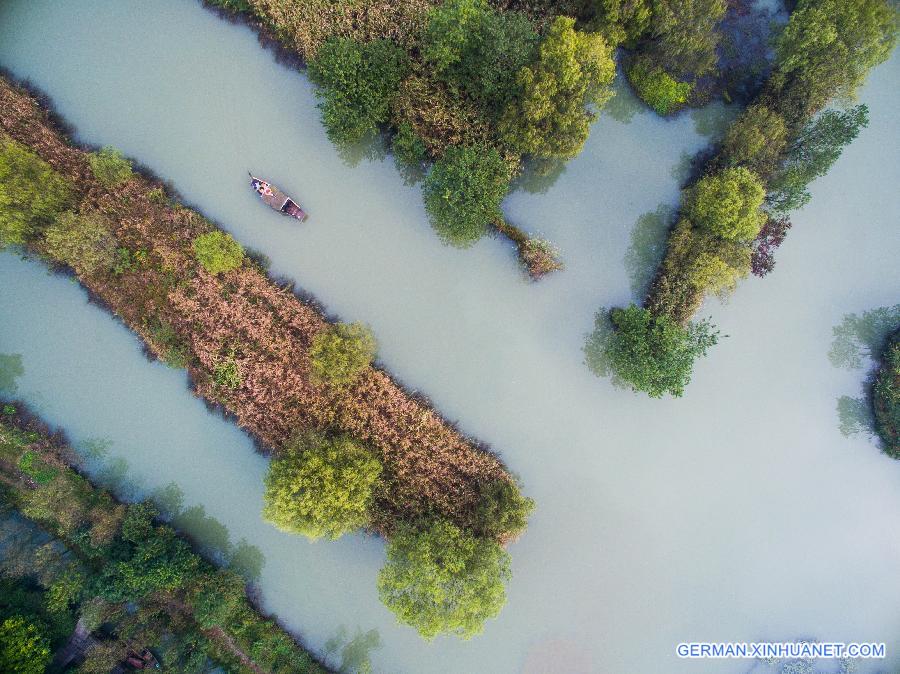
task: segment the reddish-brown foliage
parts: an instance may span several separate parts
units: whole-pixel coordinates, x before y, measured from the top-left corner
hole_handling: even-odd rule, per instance
[[[291,435],[303,429],[333,429],[349,433],[373,446],[383,458],[385,480],[378,493],[374,529],[388,535],[400,519],[412,519],[428,513],[442,514],[462,526],[472,526],[480,485],[496,479],[510,479],[499,460],[449,426],[433,409],[409,395],[385,373],[370,367],[350,389],[339,390],[310,383],[308,348],[314,335],[327,326],[324,317],[312,306],[271,282],[252,263],[218,276],[208,274],[195,260],[190,247],[193,238],[213,226],[193,210],[162,203],[150,193],[160,186],[139,175],[111,192],[94,179],[82,150],[72,146],[51,124],[47,114],[31,96],[0,78],[0,130],[29,147],[76,184],[83,208],[95,208],[109,215],[120,246],[146,253],[145,261],[118,275],[102,271],[79,280],[143,339],[154,354],[164,356],[166,345],[155,343],[151,326],[164,320],[188,349],[189,370],[197,394],[233,413],[240,425],[276,452]],[[218,387],[211,376],[215,364],[227,355],[236,361],[242,381],[236,389]]]

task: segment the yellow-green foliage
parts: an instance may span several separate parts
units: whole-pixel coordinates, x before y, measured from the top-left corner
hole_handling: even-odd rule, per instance
[[[50,660],[50,642],[43,627],[20,616],[11,616],[0,623],[0,671],[9,674],[42,674]]]
[[[600,107],[613,95],[610,86],[616,72],[611,48],[601,34],[576,31],[574,18],[558,17],[552,24],[539,49],[539,58],[535,64],[522,68],[518,76],[519,95],[506,111],[499,126],[504,140],[521,152],[543,158],[570,158],[578,154],[586,141],[593,116],[586,108],[588,102]]]
[[[72,186],[68,180],[56,172],[43,160],[24,146],[0,135],[0,247],[10,244],[21,244],[30,239],[36,231],[50,224],[72,201]]]
[[[74,268],[80,274],[90,274],[100,271],[110,271],[116,260],[116,242],[110,230],[110,223],[100,212],[90,212],[82,214],[66,212],[47,228],[45,235],[44,248],[51,257]]]
[[[426,20],[426,13],[431,3],[427,0],[356,0],[352,2],[328,0],[249,0],[254,12],[267,24],[273,27],[278,35],[306,59],[313,59],[320,45],[331,37],[349,37],[361,42],[367,42],[378,38],[390,39],[405,48],[410,48],[420,35]]]
[[[723,169],[715,174],[703,177],[686,193],[685,206],[686,215],[699,227],[723,239],[734,241],[749,241],[757,236],[765,220],[765,214],[760,210],[765,197],[765,191],[759,177],[751,171],[742,167]]]
[[[207,271],[213,274],[220,274],[240,267],[244,258],[244,251],[241,245],[228,234],[218,230],[214,230],[196,237],[193,242],[193,248],[196,258]]]
[[[473,537],[447,521],[437,520],[419,527],[405,526],[395,533],[387,547],[387,560],[378,577],[379,594],[386,606],[395,613],[399,621],[414,626],[422,637],[430,639],[442,633],[451,633],[466,639],[481,632],[485,620],[498,614],[506,600],[504,582],[510,578],[509,555],[495,541]]]
[[[381,462],[370,450],[344,435],[329,437],[316,433],[307,433],[294,440],[271,462],[266,479],[265,506],[263,513],[265,519],[284,531],[302,534],[313,539],[324,537],[334,539],[368,524],[374,489],[382,470]]]
[[[685,103],[693,90],[693,85],[689,82],[679,82],[669,75],[662,67],[652,64],[649,59],[639,57],[627,71],[628,78],[639,98],[661,115],[666,115],[675,111]]]
[[[834,97],[852,98],[871,68],[887,59],[896,41],[898,20],[896,4],[885,0],[799,0],[776,44],[776,69],[773,79],[774,89],[788,93],[781,110],[799,113],[800,119],[804,120]]]
[[[314,380],[320,383],[326,383],[336,386],[347,386],[353,383],[358,377],[371,363],[376,353],[377,343],[370,329],[361,323],[356,322],[351,324],[339,323],[330,325],[315,336],[310,347],[311,373]]]
[[[87,155],[88,161],[95,176],[104,186],[111,188],[124,183],[131,178],[133,174],[131,162],[117,149],[111,146],[105,146],[98,152]]]

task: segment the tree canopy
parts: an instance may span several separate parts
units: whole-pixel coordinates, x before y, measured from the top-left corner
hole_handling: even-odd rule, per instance
[[[485,620],[498,614],[505,602],[505,583],[510,577],[509,556],[497,542],[474,537],[447,521],[438,519],[427,523],[418,528],[408,525],[401,527],[388,542],[387,560],[378,577],[379,594],[386,606],[395,613],[399,621],[415,627],[423,638],[430,639],[442,633],[450,633],[467,638],[479,633]]]
[[[516,483],[511,480],[499,479],[482,485],[476,513],[479,533],[487,538],[500,539],[514,538],[526,529],[529,516],[535,507],[534,501],[522,494]]]
[[[302,534],[313,539],[324,537],[334,539],[366,525],[369,521],[374,489],[382,470],[381,462],[370,450],[344,435],[330,437],[316,433],[308,433],[300,436],[290,443],[271,461],[266,479],[265,506],[263,513],[265,519],[284,531]]]
[[[389,40],[380,39],[362,43],[349,38],[332,37],[321,46],[308,66],[309,77],[321,88],[317,91],[324,125],[330,139],[339,144],[351,144],[359,141],[389,118],[390,103],[409,68],[409,59],[403,50]]]
[[[598,315],[594,332],[590,336],[585,348],[587,364],[597,374],[603,376],[612,375],[614,381],[630,386],[634,391],[642,391],[657,399],[667,393],[680,398],[690,378],[694,361],[718,341],[718,334],[706,320],[683,327],[666,315],[655,316],[647,309],[633,304],[624,309],[617,308],[610,311],[608,317],[602,313]]]
[[[792,92],[788,100],[796,109],[800,119],[824,106],[831,97],[852,97],[863,81],[869,69],[887,59],[896,41],[897,23],[897,11],[887,0],[800,0],[776,44],[776,86],[796,88],[802,94],[800,99]]]
[[[73,192],[71,183],[37,155],[19,143],[0,135],[0,246],[25,243],[36,231],[50,224],[61,211],[71,204]]]
[[[195,238],[192,245],[196,258],[205,269],[212,274],[220,274],[238,268],[242,264],[244,257],[244,251],[241,245],[228,234],[217,229],[200,235]]]
[[[759,175],[768,175],[774,170],[787,143],[787,127],[784,119],[776,112],[761,104],[754,104],[747,108],[742,114],[728,129],[722,142],[721,153],[727,166],[745,166]]]
[[[537,33],[526,15],[516,12],[500,12],[494,9],[484,0],[449,0],[429,10],[428,23],[423,40],[423,57],[440,79],[468,94],[488,113],[499,116],[505,104],[512,95],[517,72],[532,60],[538,40]]]
[[[539,56],[536,63],[522,68],[518,75],[518,96],[508,107],[500,123],[500,131],[505,141],[521,152],[540,158],[572,158],[580,152],[587,138],[593,115],[587,108],[588,103],[600,107],[613,95],[610,86],[615,74],[615,66],[611,48],[601,34],[576,31],[574,18],[556,17],[539,47]]]
[[[500,205],[509,188],[509,170],[498,151],[493,147],[467,145],[463,146],[451,146],[441,158],[437,160],[425,179],[423,189],[425,204],[433,226],[446,242],[462,247],[470,245],[487,233],[488,225],[501,216]]]
[[[21,616],[11,616],[0,622],[0,671],[10,674],[42,674],[50,661],[50,641],[46,634],[46,628]]]
[[[351,324],[343,323],[331,324],[313,338],[310,349],[311,374],[314,381],[321,383],[328,383],[334,386],[347,386],[353,383],[375,358],[377,343],[370,329],[364,324],[356,322]]]
[[[686,213],[695,224],[721,238],[734,241],[749,241],[757,236],[765,220],[765,215],[760,209],[765,197],[765,191],[761,182],[756,174],[743,167],[725,169],[715,174],[703,177],[686,194]]]
[[[718,26],[726,11],[726,0],[654,0],[650,24],[650,34],[652,41],[646,52],[657,63],[674,75],[695,78],[714,71],[717,59],[716,50],[720,37]]]

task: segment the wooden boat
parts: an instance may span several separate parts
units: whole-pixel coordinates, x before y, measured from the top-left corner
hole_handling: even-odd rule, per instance
[[[306,212],[294,201],[276,187],[265,181],[254,176],[250,172],[251,185],[260,197],[268,206],[281,213],[297,219],[303,221],[308,217]]]

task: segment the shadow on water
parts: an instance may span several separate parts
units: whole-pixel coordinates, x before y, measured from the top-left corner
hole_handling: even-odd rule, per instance
[[[699,108],[693,109],[690,113],[696,133],[707,138],[713,142],[717,142],[724,134],[731,122],[735,120],[741,110],[735,105],[727,105],[716,103]]]
[[[355,168],[363,161],[382,161],[387,157],[390,148],[387,137],[381,133],[376,132],[368,135],[355,144],[335,144],[338,156],[347,167]]]
[[[632,295],[636,298],[641,298],[646,293],[656,270],[664,255],[669,227],[676,210],[671,207],[663,204],[654,211],[645,213],[638,217],[632,229],[630,245],[625,254],[624,263],[629,276]]]
[[[839,423],[838,427],[842,435],[849,437],[863,434],[874,437],[875,433],[875,419],[868,401],[864,397],[856,398],[849,396],[841,396],[837,401],[837,411]]]
[[[18,389],[16,380],[24,374],[24,368],[21,354],[4,354],[0,353],[0,394],[11,396],[15,394]]]
[[[682,152],[677,162],[670,171],[670,175],[677,183],[680,187],[685,185],[693,173],[694,155],[687,152]]]
[[[204,556],[220,565],[226,566],[243,577],[249,582],[258,581],[265,563],[265,557],[259,548],[242,539],[237,544],[232,543],[229,530],[223,523],[206,513],[204,506],[196,505],[184,508],[184,491],[174,482],[170,483],[153,491],[149,497],[157,505],[163,517],[190,539]]]
[[[850,313],[844,316],[840,324],[833,328],[833,341],[828,357],[834,367],[852,370],[862,368],[866,359],[876,360],[880,358],[888,334],[894,330],[900,322],[900,304],[881,307],[859,314]]]
[[[519,189],[532,194],[541,194],[546,193],[566,170],[566,162],[558,159],[529,159],[524,162],[522,173],[511,183],[511,191]]]
[[[637,113],[643,109],[643,105],[640,100],[636,97],[627,83],[623,74],[620,72],[617,76],[614,82],[613,88],[615,92],[613,98],[609,100],[601,113],[608,115],[615,120],[623,124],[629,124]]]
[[[108,453],[113,444],[111,440],[107,438],[96,437],[86,439],[80,442],[78,446],[79,453],[89,460],[102,460]]]
[[[853,371],[862,369],[867,362],[877,362],[881,357],[888,336],[900,323],[900,304],[892,306],[879,307],[860,314],[851,313],[844,316],[840,324],[833,328],[833,340],[827,357],[834,367]],[[873,368],[862,384],[863,395],[859,397],[841,396],[837,401],[838,430],[846,437],[864,435],[874,439],[877,435],[874,416],[871,405],[871,389],[877,368]]]
[[[383,644],[378,630],[374,629],[364,632],[358,627],[354,636],[348,639],[348,629],[343,625],[335,635],[325,643],[324,650],[326,665],[333,655],[340,659],[340,663],[336,665],[337,671],[348,674],[366,674],[372,671],[371,660],[371,653],[381,648]]]

